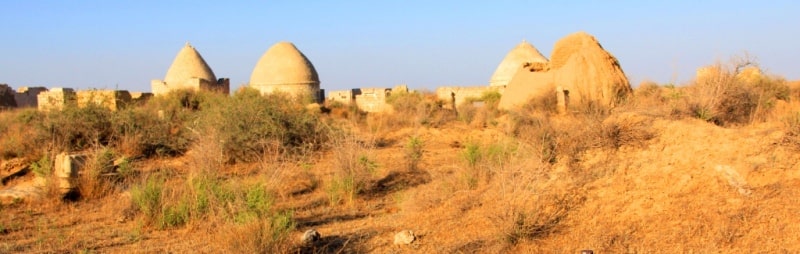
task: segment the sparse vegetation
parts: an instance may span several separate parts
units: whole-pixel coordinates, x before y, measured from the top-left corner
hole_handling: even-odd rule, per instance
[[[44,155],[46,156],[43,156],[37,161],[31,164],[31,170],[34,174],[35,176],[39,177],[46,178],[52,175],[53,171],[53,162],[48,155]]]
[[[463,104],[457,117],[427,93],[395,93],[388,101],[396,108],[393,114],[369,114],[341,105],[329,105],[330,113],[312,112],[284,95],[263,96],[246,88],[229,97],[186,90],[152,100],[148,104],[116,111],[99,108],[66,108],[63,115],[32,110],[0,111],[0,153],[3,163],[19,157],[29,167],[17,176],[3,170],[4,187],[24,187],[31,175],[54,179],[53,155],[66,150],[90,155],[76,186],[81,198],[70,202],[47,200],[38,204],[9,200],[0,205],[1,252],[125,252],[138,247],[144,252],[315,253],[358,252],[395,252],[404,248],[387,244],[397,230],[413,230],[418,237],[408,250],[431,253],[567,253],[589,248],[597,252],[748,252],[754,249],[777,252],[799,245],[791,236],[800,229],[794,215],[798,183],[791,173],[800,157],[800,117],[797,94],[783,79],[766,75],[743,78],[741,67],[717,73],[711,81],[676,84],[642,83],[631,98],[614,108],[573,108],[565,114],[556,111],[554,98],[535,98],[517,110],[497,111],[498,93],[485,93],[478,103]],[[317,229],[323,236],[315,242],[301,243],[298,237],[307,229]],[[665,220],[678,226],[663,226]]]
[[[422,140],[419,136],[411,136],[406,143],[404,153],[404,158],[407,162],[407,169],[413,171],[418,169],[418,165],[422,159],[423,154],[423,150],[424,144]]]
[[[332,141],[337,148],[333,151],[335,158],[335,169],[326,189],[330,205],[334,205],[342,203],[353,204],[359,194],[366,190],[373,177],[378,166],[376,162],[372,159],[374,148],[372,144],[362,141],[351,135],[343,134],[345,136],[340,136]]]

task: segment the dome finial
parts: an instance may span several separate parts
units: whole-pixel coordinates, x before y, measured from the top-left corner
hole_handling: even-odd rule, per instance
[[[185,44],[185,47],[191,47],[193,46],[189,43],[191,42],[187,40]]]

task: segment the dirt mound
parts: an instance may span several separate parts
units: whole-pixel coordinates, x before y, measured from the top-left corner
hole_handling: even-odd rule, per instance
[[[549,70],[528,69],[528,71],[519,71],[509,83],[507,90],[500,103],[500,108],[507,109],[524,104],[534,96],[554,96],[557,86],[568,91],[569,105],[576,106],[597,105],[609,107],[615,106],[619,100],[633,92],[628,80],[621,68],[617,59],[603,48],[594,37],[584,32],[579,32],[567,36],[556,43],[550,59]]]

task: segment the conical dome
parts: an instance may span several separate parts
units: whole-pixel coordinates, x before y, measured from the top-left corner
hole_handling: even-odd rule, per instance
[[[524,63],[531,63],[536,62],[547,63],[548,61],[535,47],[526,41],[524,40],[508,53],[499,65],[490,80],[490,86],[506,86],[508,83]]]
[[[168,70],[165,77],[164,82],[168,84],[180,84],[193,78],[198,78],[206,80],[210,82],[216,82],[217,80],[214,74],[208,65],[199,53],[187,42],[185,46],[180,51],[175,58],[171,66]]]
[[[304,54],[297,49],[294,44],[287,42],[279,42],[267,50],[257,63],[251,75],[250,81],[250,85],[255,86],[290,85],[306,85],[319,86],[319,80],[318,75],[314,67]]]

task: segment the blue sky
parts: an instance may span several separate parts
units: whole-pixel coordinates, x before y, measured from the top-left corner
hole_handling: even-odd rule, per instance
[[[403,83],[417,89],[431,89],[444,85],[485,85],[504,55],[524,38],[548,57],[557,39],[577,31],[585,31],[596,36],[603,46],[618,58],[633,86],[646,79],[664,83],[682,83],[691,79],[696,68],[746,52],[755,57],[765,70],[792,80],[800,77],[800,2],[792,1],[389,1],[269,1],[225,3],[217,1],[25,1],[0,1],[0,82],[15,87],[33,85],[150,91],[150,80],[163,78],[174,57],[186,41],[190,41],[203,56],[218,77],[229,77],[234,89],[248,82],[254,64],[271,45],[279,41],[292,41],[312,61],[318,72],[324,89],[335,90],[358,87],[389,87]]]

